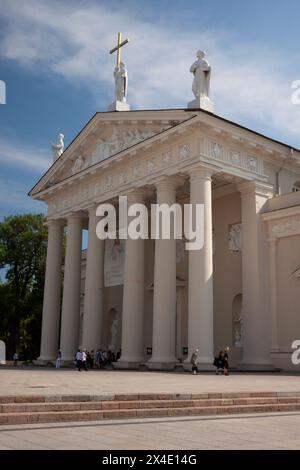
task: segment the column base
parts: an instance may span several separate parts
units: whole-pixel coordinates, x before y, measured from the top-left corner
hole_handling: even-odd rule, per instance
[[[145,361],[144,357],[121,357],[119,360],[113,363],[113,367],[116,369],[139,369],[140,364],[145,362],[143,361]]]
[[[55,365],[55,358],[47,358],[39,357],[39,358],[33,361],[32,361],[34,365],[38,366],[42,366]]]
[[[176,365],[179,363],[178,359],[174,357],[168,358],[161,358],[157,357],[159,358],[152,358],[148,360],[145,364],[148,370],[174,370]]]

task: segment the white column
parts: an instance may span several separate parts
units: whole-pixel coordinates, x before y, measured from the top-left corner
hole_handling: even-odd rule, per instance
[[[176,239],[172,236],[171,239],[155,239],[155,245],[153,310],[153,333],[152,356],[148,363],[150,368],[161,368],[168,364],[172,367],[177,361],[175,354],[176,316]],[[166,204],[170,206],[176,202],[176,184],[174,180],[170,178],[162,181],[156,184],[157,194],[157,204]]]
[[[64,285],[62,307],[61,332],[61,341],[60,346],[62,354],[63,361],[73,361],[75,353],[78,347],[78,342],[80,314],[80,299],[81,277],[81,264],[82,242],[82,223],[81,216],[75,214],[68,217],[67,222],[67,239],[64,276]]]
[[[84,306],[82,345],[89,350],[101,348],[101,344],[103,321],[103,306],[104,272],[104,248],[105,242],[97,237],[96,232],[96,227],[98,220],[96,213],[96,207],[92,207],[89,211],[88,244],[86,267],[85,285]]]
[[[272,194],[272,187],[267,184],[255,182],[247,182],[242,184],[237,188],[241,191],[242,213],[242,220],[243,242],[242,246],[243,304],[243,358],[239,366],[244,369],[263,370],[272,368],[270,357],[270,344],[271,340],[270,327],[271,322],[270,309],[269,284],[269,257],[265,224],[263,222],[260,215],[263,211],[267,200]]]
[[[206,369],[210,369],[212,365],[214,353],[213,340],[213,259],[212,236],[212,207],[211,184],[211,172],[209,169],[198,167],[191,172],[190,181],[190,204],[204,204],[204,245],[202,249],[189,251],[188,312],[188,357],[190,358],[196,348],[199,348],[198,358],[199,368]]]
[[[121,368],[130,367],[137,367],[139,363],[144,361],[145,352],[144,349],[144,298],[145,286],[144,273],[145,243],[144,239],[139,239],[135,240],[128,238],[126,242],[123,292],[122,325],[122,334],[121,357],[116,366]],[[144,193],[136,191],[127,195],[128,208],[133,204],[140,204],[144,202]]]
[[[269,245],[269,249],[270,263],[269,262],[270,270],[270,295],[271,317],[271,351],[277,351],[279,346],[278,343],[278,331],[277,296],[277,250],[278,238],[268,238]]]
[[[39,361],[45,361],[54,360],[57,353],[59,342],[60,310],[61,298],[62,270],[62,253],[63,221],[48,221],[48,241],[45,278],[42,325],[41,346]]]

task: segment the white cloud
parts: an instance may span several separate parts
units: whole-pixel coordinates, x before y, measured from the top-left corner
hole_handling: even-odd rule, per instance
[[[48,169],[51,163],[50,150],[47,152],[46,150],[42,149],[33,148],[22,146],[19,144],[14,144],[10,142],[0,139],[0,163],[5,164],[10,166],[14,165],[18,165],[18,167],[28,168],[30,170],[34,170],[37,174]]]
[[[98,89],[109,87],[112,98],[113,92],[112,68],[115,60],[107,53],[117,39],[112,32],[121,30],[130,36],[131,41],[124,52],[129,73],[129,88],[128,99],[135,108],[170,107],[185,107],[187,102],[193,98],[191,91],[192,76],[188,71],[198,47],[208,50],[208,57],[213,67],[212,93],[216,106],[216,112],[236,121],[254,122],[258,130],[267,130],[274,137],[291,139],[299,145],[300,107],[291,103],[291,82],[300,77],[294,76],[294,65],[277,51],[268,49],[262,44],[236,43],[231,34],[223,31],[199,31],[198,24],[187,29],[180,30],[171,24],[166,25],[159,22],[152,24],[141,19],[134,12],[96,2],[69,2],[26,0],[2,0],[1,12],[6,24],[0,49],[0,55],[36,71],[45,70],[61,75],[70,82],[83,84],[97,93]],[[109,103],[98,105],[103,111]]]

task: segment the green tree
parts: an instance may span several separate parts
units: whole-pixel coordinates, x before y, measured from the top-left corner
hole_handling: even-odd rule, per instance
[[[0,285],[0,336],[7,344],[7,357],[11,357],[16,349],[28,357],[32,358],[37,357],[39,351],[41,320],[43,289],[47,244],[47,229],[44,223],[45,219],[42,214],[26,214],[6,217],[0,225],[0,268],[6,268],[6,281]]]

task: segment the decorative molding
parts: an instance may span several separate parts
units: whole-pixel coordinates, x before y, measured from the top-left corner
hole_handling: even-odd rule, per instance
[[[156,162],[155,158],[153,158],[147,161],[147,170],[148,174],[152,173],[156,168]]]
[[[223,152],[223,148],[221,144],[213,142],[211,144],[211,154],[213,158],[217,159],[221,159],[222,157]]]
[[[258,170],[258,161],[257,157],[249,155],[247,157],[247,167],[250,171],[255,172],[259,171]]]
[[[282,221],[275,223],[271,223],[270,226],[269,231],[270,229],[270,235],[276,237],[280,238],[285,237],[297,235],[300,235],[300,217],[288,220],[284,219]]]
[[[59,183],[53,190],[51,197],[46,193],[45,197],[48,201],[49,216],[54,218],[65,217],[72,210],[80,208],[84,210],[91,204],[103,202],[108,198],[117,197],[120,192],[128,190],[129,185],[137,182],[139,186],[156,184],[154,178],[160,169],[161,176],[174,176],[185,173],[189,173],[191,178],[200,177],[210,178],[215,171],[220,172],[220,164],[224,174],[237,171],[240,178],[249,178],[250,171],[247,167],[247,153],[233,149],[220,143],[201,136],[194,141],[195,134],[191,134],[188,140],[178,142],[178,137],[173,138],[151,151],[144,148],[134,155],[122,157],[114,157],[102,163],[91,172],[83,172],[84,179],[79,179],[80,174]],[[88,158],[79,155],[73,166],[72,171],[81,171]],[[234,165],[229,156],[229,151],[238,153],[242,156],[240,166]],[[259,192],[259,188],[265,184],[259,181],[249,183],[249,191]],[[259,171],[255,173],[255,178],[266,178]],[[194,142],[198,143],[198,151],[192,152]],[[126,132],[121,130],[121,138]],[[266,185],[269,192],[270,186]],[[212,155],[213,148],[215,157]],[[200,168],[199,172],[194,170]],[[245,192],[245,182],[243,186]]]
[[[229,156],[230,162],[236,165],[240,166],[241,164],[241,153],[238,151],[234,150],[230,150],[229,152]]]
[[[118,131],[114,128],[110,137],[105,139],[103,138],[97,140],[95,150],[88,156],[84,158],[80,155],[77,157],[70,173],[73,175],[86,168],[107,159],[108,158],[141,142],[166,129],[166,127],[162,127],[158,130],[146,130],[138,129],[123,131]]]
[[[167,167],[171,164],[173,159],[173,155],[171,150],[169,150],[162,154],[162,165],[163,167]]]
[[[179,152],[180,158],[185,159],[189,157],[190,155],[190,145],[188,143],[181,145],[179,148]]]

